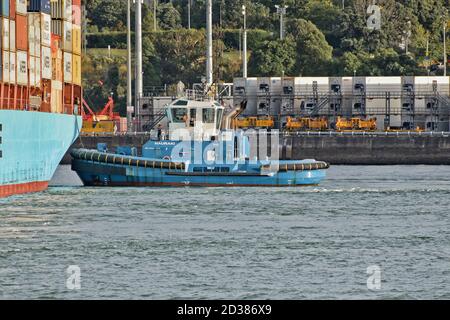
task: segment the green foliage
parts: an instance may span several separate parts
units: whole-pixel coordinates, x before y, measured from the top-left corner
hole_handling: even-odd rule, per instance
[[[181,81],[187,84],[200,81],[200,77],[204,74],[204,68],[206,40],[204,36],[205,30],[179,30],[175,31],[159,32],[150,35],[156,51],[155,63],[159,66],[159,79],[161,79],[162,83],[173,84]]]
[[[450,9],[450,0],[376,0],[377,5],[381,8],[382,30],[368,30],[367,25],[367,7],[374,2],[370,0],[345,0],[345,11],[342,7],[342,0],[276,0],[277,4],[289,5],[285,22],[288,38],[283,41],[278,40],[279,28],[279,16],[274,8],[275,2],[270,0],[218,0],[213,2],[215,78],[230,82],[233,77],[241,75],[242,57],[238,51],[241,46],[240,38],[243,19],[241,5],[245,4],[247,8],[248,44],[250,64],[250,76],[280,75],[284,72],[289,75],[324,76],[373,75],[427,75],[426,60],[427,45],[432,64],[443,62],[443,25],[449,18],[444,9]],[[186,0],[159,1],[156,16],[158,31],[154,31],[153,7],[144,3],[143,10],[144,81],[146,86],[172,84],[182,81],[188,86],[199,81],[205,72],[205,22],[206,0],[192,0],[191,15],[191,30],[187,30],[188,13]],[[126,0],[91,0],[86,2],[88,22],[88,47],[101,50],[109,45],[114,49],[126,49]],[[85,91],[104,101],[112,89],[119,100],[124,96],[126,65],[126,58],[114,55],[110,58],[92,50],[84,62]],[[100,86],[96,79],[100,77],[107,79]],[[120,77],[116,82],[108,78]],[[450,37],[447,44],[450,53]]]
[[[158,28],[165,30],[176,29],[182,28],[181,27],[181,16],[178,10],[177,11],[171,2],[167,3],[163,3],[158,6],[157,15],[159,23],[158,24]]]
[[[295,57],[296,53],[296,43],[293,37],[288,36],[286,39],[282,40],[265,41],[259,49],[255,51],[250,62],[250,67],[253,74],[257,74],[261,76],[281,76],[290,74],[294,71],[294,67],[296,63]]]
[[[329,65],[332,59],[332,53],[333,49],[327,42],[322,32],[312,23],[303,19],[291,20],[288,26],[288,31],[296,41],[296,53],[294,57],[296,60],[296,68],[297,74],[308,76],[313,76],[326,75],[329,69]]]

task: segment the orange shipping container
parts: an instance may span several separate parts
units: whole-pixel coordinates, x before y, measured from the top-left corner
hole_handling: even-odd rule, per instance
[[[72,97],[73,91],[72,92],[73,86],[73,85],[64,83],[64,104],[67,105],[67,104],[71,105],[72,101]]]
[[[10,0],[10,17],[15,17],[16,13],[16,0]]]
[[[17,50],[29,51],[28,50],[28,24],[27,17],[25,16],[20,15],[16,15],[16,24],[15,22],[16,30],[16,46]]]

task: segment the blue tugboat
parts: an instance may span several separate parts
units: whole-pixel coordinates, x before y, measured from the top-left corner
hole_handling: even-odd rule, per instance
[[[228,127],[234,112],[232,112],[223,120],[224,108],[215,101],[196,101],[180,98],[166,108],[166,114],[169,124],[169,140],[150,140],[142,147],[142,155],[138,156],[135,148],[125,147],[118,147],[115,153],[109,153],[105,145],[99,145],[97,150],[76,149],[71,152],[73,159],[72,166],[86,186],[118,186],[122,187],[149,186],[203,186],[207,187],[230,186],[305,186],[318,185],[326,176],[327,163],[313,160],[285,161],[278,160],[278,135],[275,135],[271,157],[260,158],[253,156],[256,142],[255,134],[238,130],[221,130],[222,122]],[[267,142],[267,135],[263,135]]]

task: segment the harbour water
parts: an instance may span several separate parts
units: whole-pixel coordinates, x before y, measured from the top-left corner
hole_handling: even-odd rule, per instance
[[[450,167],[442,166],[331,167],[327,180],[319,187],[297,188],[206,188],[107,189],[83,188],[68,166],[59,167],[50,189],[46,192],[0,200],[0,298],[87,299],[93,298],[110,299],[362,299],[450,299]],[[76,290],[67,285],[69,265],[79,268],[80,289]],[[380,286],[368,287],[368,269],[379,268]]]

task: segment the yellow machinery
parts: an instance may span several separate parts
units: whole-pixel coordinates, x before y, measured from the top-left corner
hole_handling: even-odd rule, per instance
[[[388,127],[386,131],[389,132],[416,132],[418,133],[425,132],[425,129],[422,128],[418,126],[414,129],[409,129],[411,130],[401,128],[389,127]]]
[[[308,127],[310,130],[319,131],[326,131],[328,128],[328,122],[326,119],[322,118],[317,118],[319,119],[308,119]]]
[[[369,131],[376,131],[377,127],[377,120],[376,118],[372,118],[367,120],[360,119],[356,118],[358,119],[352,119],[357,121],[357,126],[358,130]]]
[[[347,119],[339,117],[337,122],[336,125],[336,130],[339,131],[371,131],[375,131],[377,128],[377,119],[375,118],[368,119],[366,120],[358,118]]]
[[[242,118],[238,119],[234,119],[234,128],[240,129],[243,128],[251,128],[253,124],[252,118]]]
[[[275,124],[275,123],[272,117],[266,117],[264,118],[257,118],[255,121],[255,127],[258,128],[274,128]]]
[[[84,121],[83,124],[82,129],[82,133],[114,133],[115,131],[115,125],[114,121]]]
[[[354,123],[352,120],[339,117],[336,123],[336,130],[339,131],[354,130]]]
[[[305,128],[305,122],[301,119],[289,117],[287,117],[286,128],[286,129],[291,131],[300,130],[304,130]]]
[[[275,123],[272,117],[266,117],[262,118],[254,117],[246,117],[248,118],[243,118],[235,119],[234,122],[234,126],[236,129],[249,128],[274,128]]]
[[[287,118],[286,129],[293,131],[296,130],[303,130],[322,131],[326,131],[328,128],[328,122],[326,119],[322,118],[313,119],[311,118],[295,118],[289,117]]]

